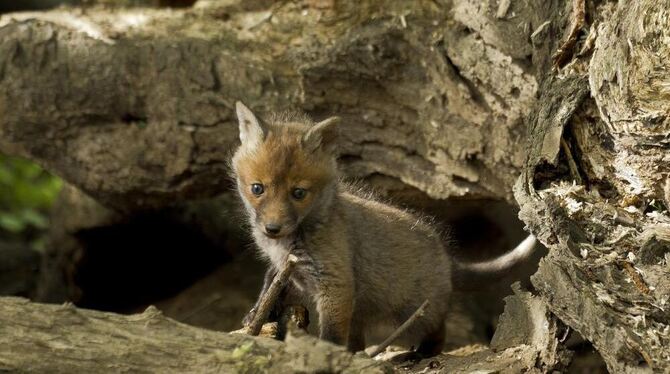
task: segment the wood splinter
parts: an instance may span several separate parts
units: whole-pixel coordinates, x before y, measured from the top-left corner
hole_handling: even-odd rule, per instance
[[[264,323],[267,319],[273,306],[274,306],[282,290],[285,288],[291,274],[298,260],[296,256],[292,254],[289,254],[281,269],[273,279],[273,280],[267,291],[262,296],[253,319],[247,327],[248,334],[250,335],[257,336],[260,332]]]
[[[585,24],[586,11],[585,10],[585,0],[573,0],[573,11],[571,24],[567,35],[553,56],[553,65],[554,69],[558,69],[566,64],[571,57],[572,59],[574,47],[577,43],[579,35]]]
[[[425,300],[419,308],[400,326],[387,338],[380,344],[372,350],[369,354],[370,357],[374,357],[381,353],[421,317],[425,314],[425,311],[429,304],[429,300]]]

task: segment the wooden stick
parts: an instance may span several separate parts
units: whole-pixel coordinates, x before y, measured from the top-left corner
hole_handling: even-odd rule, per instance
[[[273,306],[276,302],[281,292],[285,287],[294,268],[294,267],[298,260],[295,255],[289,254],[285,262],[280,270],[274,278],[270,286],[262,297],[253,319],[247,328],[250,335],[257,336],[260,332],[264,322],[266,321]]]
[[[425,300],[421,306],[399,327],[385,340],[373,350],[370,352],[369,356],[373,357],[381,353],[403,333],[417,320],[425,314],[425,310],[429,304],[429,300]]]
[[[570,147],[566,141],[564,137],[561,137],[560,142],[561,148],[562,148],[567,159],[570,172],[571,176],[575,182],[579,185],[583,184],[583,181],[579,172],[579,170],[571,151]]]

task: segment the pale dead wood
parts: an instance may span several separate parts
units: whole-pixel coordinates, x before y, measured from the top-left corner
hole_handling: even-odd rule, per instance
[[[374,357],[382,352],[410,327],[421,317],[424,315],[426,309],[429,305],[429,300],[425,300],[419,308],[400,326],[386,339],[368,354],[370,357]]]
[[[669,176],[666,180],[665,186],[664,189],[664,195],[666,206],[667,209],[670,210],[670,178]]]

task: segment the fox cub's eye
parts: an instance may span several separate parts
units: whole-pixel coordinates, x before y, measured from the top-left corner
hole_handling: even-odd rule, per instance
[[[292,192],[292,196],[297,200],[301,200],[306,196],[307,192],[305,189],[301,188],[294,188]]]
[[[258,196],[264,193],[264,188],[262,184],[261,184],[256,183],[251,185],[251,191],[254,195]]]

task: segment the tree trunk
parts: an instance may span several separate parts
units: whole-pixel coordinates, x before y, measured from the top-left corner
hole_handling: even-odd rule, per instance
[[[543,83],[538,104],[529,118],[530,140],[530,157],[514,191],[521,208],[520,217],[549,249],[549,255],[542,260],[538,271],[532,278],[532,282],[555,315],[595,345],[612,373],[645,371],[666,372],[670,369],[670,316],[667,305],[670,295],[670,219],[668,212],[670,204],[664,191],[670,168],[667,74],[661,72],[668,68],[670,19],[668,15],[670,3],[651,0],[600,5],[590,16],[595,20],[586,40],[597,37],[592,55],[582,56],[559,74],[548,77]]]

